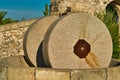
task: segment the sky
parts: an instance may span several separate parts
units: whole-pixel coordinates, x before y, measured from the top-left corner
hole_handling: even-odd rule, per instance
[[[16,20],[20,20],[24,17],[26,19],[38,18],[43,16],[42,10],[43,12],[45,5],[46,4],[50,4],[50,0],[0,0],[0,11],[7,11],[7,13],[5,17],[5,18],[9,18],[8,17],[13,19]]]

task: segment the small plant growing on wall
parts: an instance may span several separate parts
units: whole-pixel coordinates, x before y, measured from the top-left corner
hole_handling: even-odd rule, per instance
[[[49,8],[48,4],[45,4],[45,10],[43,12],[44,16],[48,16],[49,14]]]
[[[120,41],[119,30],[118,25],[119,27],[118,22],[118,18],[117,13],[110,4],[106,10],[106,14],[105,12],[97,13],[94,14],[100,19],[100,20],[104,22],[104,23],[107,27],[110,32],[112,38],[113,46],[113,53],[112,57],[118,59],[119,58],[120,60],[120,43],[119,39]]]

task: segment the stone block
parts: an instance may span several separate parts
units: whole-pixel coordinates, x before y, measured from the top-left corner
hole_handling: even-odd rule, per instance
[[[60,70],[46,69],[37,69],[36,72],[36,80],[70,80],[70,74],[69,70]]]
[[[6,65],[7,63],[7,59],[5,58],[0,58],[0,65]]]
[[[7,64],[10,66],[22,66],[21,63],[20,57],[18,56],[14,57],[9,57],[5,58],[7,59]]]
[[[28,66],[24,58],[24,56],[17,56],[15,57],[9,57],[7,58],[7,62],[9,66],[16,66],[23,67],[21,66],[25,67],[29,67]]]
[[[25,62],[24,56],[16,56],[12,57],[0,58],[0,64],[4,65],[13,66],[18,66],[21,67],[19,66],[23,67],[21,66],[25,67],[29,67],[29,66],[26,61]]]
[[[92,69],[86,70],[88,69],[84,70],[72,70],[71,73],[71,80],[106,80],[106,70],[104,69]]]
[[[17,67],[15,67],[9,66],[7,72],[7,76],[8,80],[35,80],[35,76],[34,78],[35,74],[34,76],[35,72],[35,69],[33,68]]]
[[[108,68],[107,71],[107,80],[120,80],[120,66],[118,67]]]
[[[6,78],[6,74],[7,66],[0,65],[0,80],[8,80]]]

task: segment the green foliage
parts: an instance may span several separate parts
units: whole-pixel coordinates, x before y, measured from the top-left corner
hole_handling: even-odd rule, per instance
[[[2,25],[2,24],[13,23],[13,22],[18,22],[18,20],[14,20],[10,18],[5,18],[6,15],[7,13],[6,11],[0,11],[0,25]],[[5,19],[4,18],[5,18]]]
[[[18,20],[14,20],[10,18],[5,18],[2,22],[2,24],[6,24],[16,22],[18,22]]]
[[[117,59],[120,58],[120,44],[119,40],[120,40],[119,32],[119,28],[117,27],[119,27],[118,22],[118,17],[116,11],[112,8],[110,7],[112,6],[109,6],[106,11],[106,13],[102,12],[102,13],[95,14],[98,18],[104,22],[111,34],[113,45],[113,56],[112,57]]]
[[[0,24],[2,24],[2,21],[5,16],[7,13],[6,11],[0,11]]]
[[[45,10],[43,12],[44,16],[48,16],[49,14],[49,8],[48,4],[45,4]]]

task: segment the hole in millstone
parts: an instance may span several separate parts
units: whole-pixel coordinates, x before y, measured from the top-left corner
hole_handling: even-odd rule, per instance
[[[91,49],[90,48],[90,44],[86,41],[83,39],[79,39],[75,45],[74,48],[74,52],[77,56],[81,58],[85,58],[87,56]]]
[[[37,66],[40,67],[46,67],[43,57],[42,51],[42,47],[43,41],[42,41],[38,49],[36,57]]]

